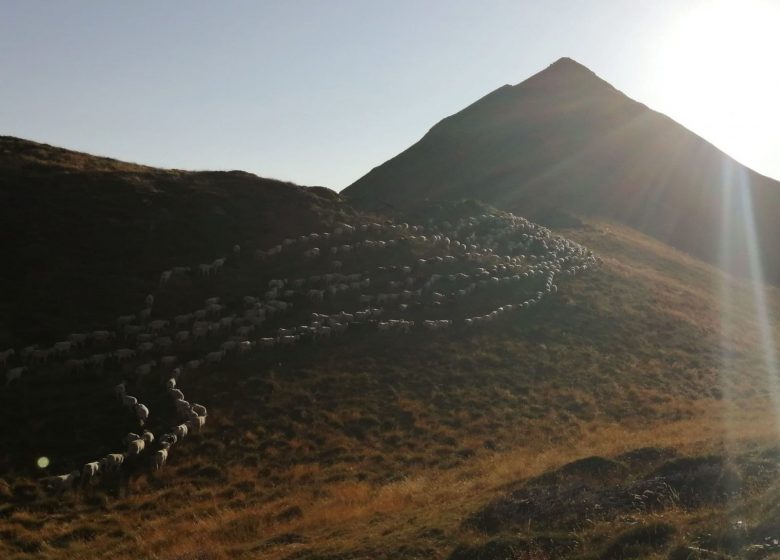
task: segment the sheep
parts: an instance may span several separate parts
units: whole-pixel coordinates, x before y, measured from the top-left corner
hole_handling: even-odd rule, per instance
[[[169,434],[164,434],[160,439],[161,444],[167,444],[171,446],[175,445],[178,441],[178,437],[174,434],[167,433]]]
[[[223,350],[208,353],[205,357],[205,361],[207,364],[220,362],[224,357],[226,353],[225,350]]]
[[[155,348],[155,344],[153,342],[145,341],[147,342],[142,342],[138,344],[137,348],[140,353],[146,353],[151,351]]]
[[[185,424],[190,432],[194,429],[200,431],[205,424],[207,418],[203,416],[196,416],[188,420]]]
[[[100,470],[100,466],[99,462],[95,461],[95,462],[86,463],[83,467],[81,475],[82,484],[86,485],[94,477],[98,474]]]
[[[116,358],[119,362],[135,357],[136,355],[136,351],[132,349],[126,348],[122,348],[115,350],[111,355]]]
[[[65,365],[66,370],[69,372],[83,371],[87,363],[85,359],[71,359],[66,362]]]
[[[238,352],[241,354],[245,353],[252,350],[254,346],[255,343],[251,341],[245,340],[243,340],[238,343]]]
[[[114,386],[114,393],[117,398],[121,400],[123,399],[123,398],[126,394],[126,386],[125,382],[122,382]]]
[[[153,295],[152,294],[148,294],[145,298],[144,303],[145,304],[147,308],[151,308],[154,304],[155,299]]]
[[[157,332],[167,327],[170,323],[168,320],[158,319],[150,322],[148,326],[151,332]]]
[[[175,340],[177,343],[181,343],[185,342],[189,339],[190,335],[190,332],[186,330],[181,330],[183,331],[178,331],[175,335]]]
[[[152,457],[152,470],[159,471],[163,467],[167,460],[168,456],[168,446],[163,443],[163,447],[155,452],[155,453]]]
[[[124,395],[122,398],[122,405],[131,410],[134,410],[138,403],[137,398],[129,395]]]
[[[19,380],[24,372],[28,369],[26,366],[19,366],[13,368],[6,371],[6,385],[10,385],[14,381]]]
[[[174,428],[174,432],[178,439],[182,439],[188,435],[188,428],[186,424],[180,424]]]
[[[174,388],[166,390],[168,391],[169,396],[175,400],[183,400],[184,396],[182,392],[178,389]]]
[[[183,414],[191,409],[190,403],[183,399],[179,399],[174,402],[174,405],[178,413],[183,415]]]
[[[178,361],[178,357],[174,355],[165,355],[160,358],[160,362],[161,366],[166,367],[170,367],[175,365]]]
[[[167,390],[171,390],[176,388],[176,379],[172,378],[169,378],[166,382],[165,386]]]
[[[67,340],[72,342],[74,347],[79,347],[84,345],[87,340],[89,335],[85,333],[73,333],[68,335]]]
[[[33,354],[41,348],[36,344],[32,344],[29,346],[25,346],[19,354],[19,356],[22,360],[24,362],[28,361]],[[2,360],[2,353],[0,353],[0,360]]]
[[[89,364],[97,368],[102,368],[107,358],[107,354],[101,353],[99,354],[95,354],[91,355],[88,359]]]
[[[126,454],[113,453],[106,456],[100,460],[100,468],[106,472],[110,472],[118,470],[121,466],[126,458]]]
[[[219,258],[215,260],[211,263],[211,267],[214,272],[219,272],[226,261],[226,258]]]
[[[75,470],[66,475],[53,476],[42,479],[40,482],[44,487],[48,491],[55,494],[60,494],[69,488],[73,488],[80,475],[79,470]]]
[[[161,273],[159,281],[159,285],[162,286],[169,282],[175,271],[171,270],[166,270]]]
[[[145,421],[148,419],[149,413],[149,408],[144,405],[139,403],[136,406],[135,410],[137,418],[141,426],[143,426]]]
[[[139,435],[134,433],[128,433],[122,440],[123,445],[127,445],[134,441],[141,439],[143,437]]]
[[[136,375],[141,376],[148,375],[157,364],[153,359],[152,361],[140,365],[136,367],[135,371]]]
[[[205,406],[199,404],[193,403],[191,406],[191,410],[197,414],[199,416],[207,417],[207,411],[205,407]]]
[[[130,324],[136,320],[136,316],[134,315],[125,315],[117,318],[117,326],[121,327]]]
[[[202,363],[201,360],[194,359],[187,362],[185,366],[187,370],[194,370],[199,369]]]
[[[138,456],[146,447],[154,441],[154,434],[146,429],[141,437],[136,434],[128,434],[124,441],[127,446],[127,451],[126,456]],[[135,439],[130,439],[132,435]]]
[[[55,353],[59,354],[63,354],[71,351],[73,344],[71,341],[58,341],[53,346]]]
[[[8,359],[12,356],[16,354],[15,350],[12,347],[1,352],[0,353],[0,365],[5,365]]]
[[[33,351],[30,361],[33,363],[47,363],[49,356],[53,353],[53,349],[38,349]]]

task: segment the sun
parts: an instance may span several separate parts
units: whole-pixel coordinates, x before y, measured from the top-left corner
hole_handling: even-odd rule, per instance
[[[655,99],[661,100],[663,110],[731,155],[745,162],[776,147],[776,123],[780,121],[780,37],[777,31],[780,25],[780,3],[773,0],[714,0],[679,3],[684,7],[667,28],[651,45],[654,73]]]

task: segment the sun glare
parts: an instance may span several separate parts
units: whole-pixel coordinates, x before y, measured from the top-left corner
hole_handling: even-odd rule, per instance
[[[664,106],[658,107],[713,142],[729,154],[746,163],[763,150],[768,150],[776,134],[770,122],[780,120],[780,110],[776,101],[780,96],[780,72],[777,58],[780,53],[780,35],[776,31],[780,21],[780,2],[753,0],[715,0],[694,3],[684,10],[668,30],[652,48],[655,56],[657,98]]]

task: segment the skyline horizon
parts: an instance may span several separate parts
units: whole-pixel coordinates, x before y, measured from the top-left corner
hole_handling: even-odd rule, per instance
[[[234,171],[246,172],[262,178],[286,182],[305,187],[324,187],[339,193],[367,174],[376,167],[393,158],[396,154],[391,155],[364,172],[353,182],[338,188],[317,183],[305,184],[281,177],[277,177],[248,169],[232,168],[214,168],[210,167],[196,168],[172,167],[157,165],[142,161],[128,160],[116,155],[75,149],[68,146],[52,144],[44,140],[17,136],[18,138],[52,146],[58,148],[85,153],[91,155],[149,167],[153,167],[168,170],[190,171],[194,172],[217,171],[227,172]],[[619,88],[610,83],[594,72],[585,64],[570,56],[562,56],[537,72],[528,76],[520,82],[500,85],[458,110],[454,114],[505,87],[516,87],[523,83],[527,80],[564,61],[569,61],[593,73],[598,78],[627,96],[635,102],[645,105],[651,110],[663,115],[690,131],[739,164],[764,177],[780,182],[780,178],[765,174],[758,170],[754,169],[695,131],[689,129],[672,117],[632,97]],[[437,124],[452,115],[444,115],[420,135],[420,139],[426,134]],[[15,136],[11,134],[0,134],[6,136]],[[413,142],[410,146],[420,140]]]
[[[764,0],[692,0],[683,6],[674,0],[662,0],[640,7],[622,0],[537,2],[498,0],[484,7],[465,0],[443,3],[402,0],[392,6],[367,5],[356,0],[337,0],[333,3],[229,0],[217,6],[204,0],[96,5],[88,0],[57,3],[0,1],[0,71],[5,79],[0,92],[0,133],[161,168],[226,170],[237,169],[302,185],[320,185],[339,191],[416,142],[436,123],[504,85],[516,85],[565,56],[581,63],[622,93],[677,122],[755,172],[780,181],[776,130],[780,128],[780,106],[774,100],[780,88],[780,74],[769,72],[780,43],[771,23],[780,20],[780,5]]]

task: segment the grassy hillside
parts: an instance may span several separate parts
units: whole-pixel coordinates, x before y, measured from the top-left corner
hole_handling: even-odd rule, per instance
[[[133,426],[110,398],[110,380],[78,375],[61,384],[38,376],[0,392],[5,440],[15,452],[0,484],[0,551],[7,558],[243,558],[530,558],[647,556],[685,558],[690,545],[736,555],[773,532],[775,410],[750,287],[652,239],[617,224],[590,222],[561,233],[594,250],[604,260],[600,268],[561,282],[556,293],[539,305],[475,330],[391,335],[356,329],[346,337],[238,358],[187,376],[181,382],[189,398],[209,403],[209,421],[203,432],[189,437],[158,475],[140,473],[126,485],[116,484],[58,498],[45,497],[35,485],[34,458],[51,455],[55,472],[72,468]],[[694,481],[724,481],[723,491],[664,501],[654,508],[614,507],[594,518],[592,508],[544,497],[552,480],[598,488],[605,502],[660,473],[671,480],[678,472]],[[304,263],[280,258],[276,264],[228,263],[228,274],[210,283],[186,282],[159,291],[162,309],[216,295],[242,294],[250,284],[264,286],[270,278],[296,275]],[[551,504],[529,522],[504,505],[529,498]],[[648,445],[660,449],[644,462],[622,454]],[[595,454],[606,458],[555,471],[569,462]],[[767,290],[770,318],[778,314],[778,293]],[[412,243],[399,260],[431,253]],[[479,304],[501,303],[505,293],[490,293]],[[674,455],[695,456],[715,456],[680,464]],[[12,428],[23,425],[32,427],[17,439]],[[369,268],[386,260],[359,262]],[[52,415],[60,425],[52,432]]]
[[[95,328],[121,313],[139,309],[144,297],[157,281],[161,271],[172,266],[193,266],[228,254],[235,243],[250,247],[270,244],[275,239],[303,233],[352,215],[334,192],[320,188],[306,188],[237,171],[225,172],[198,172],[157,169],[85,154],[11,137],[0,137],[0,220],[3,230],[0,258],[4,264],[0,282],[0,349],[32,339],[52,342],[72,332],[74,317],[83,329]]]

